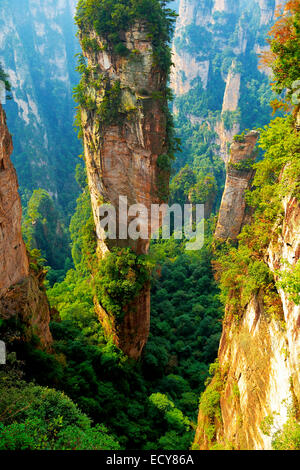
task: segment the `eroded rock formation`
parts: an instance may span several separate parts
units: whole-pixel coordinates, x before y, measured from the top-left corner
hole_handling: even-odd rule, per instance
[[[272,436],[284,427],[292,413],[298,413],[300,397],[299,375],[300,371],[300,308],[283,289],[277,286],[272,300],[276,306],[276,313],[270,313],[265,302],[265,292],[262,288],[254,294],[238,318],[232,312],[229,304],[226,308],[218,356],[218,365],[213,379],[207,390],[211,400],[215,400],[218,411],[217,415],[211,416],[200,406],[195,443],[196,449],[208,449],[213,448],[212,439],[216,447],[239,450],[272,450]],[[275,226],[272,240],[265,252],[264,262],[273,274],[276,282],[285,270],[287,261],[292,269],[298,262],[300,255],[300,207],[297,197],[288,196],[282,202],[284,215],[281,227]],[[246,218],[244,192],[250,185],[252,169],[244,173],[239,171],[232,173],[229,166],[228,175],[215,236],[220,241],[228,240],[235,241]],[[238,146],[242,150],[242,143],[235,143],[230,154],[234,161],[241,161],[238,157]],[[250,154],[257,136],[251,134],[246,137]],[[209,431],[213,423],[215,437],[211,439]],[[267,432],[264,426],[267,420],[269,428]]]
[[[219,390],[221,415],[216,427],[216,442],[224,448],[247,450],[272,450],[272,433],[283,428],[289,417],[290,410],[300,399],[299,375],[300,371],[300,306],[295,304],[282,289],[279,289],[283,317],[281,321],[271,317],[265,310],[262,292],[252,298],[238,325],[234,316],[225,315],[218,357],[220,368],[220,379],[223,387]],[[283,259],[288,259],[292,266],[298,262],[300,251],[300,206],[298,201],[293,198],[284,203],[285,216],[283,224],[282,237],[269,246],[266,262],[271,269],[284,269]],[[195,441],[199,449],[207,449],[211,446],[204,427],[210,423],[200,410]],[[274,419],[270,435],[263,434],[262,425],[267,416]]]
[[[246,203],[245,200],[245,191],[250,188],[251,180],[254,174],[251,164],[255,161],[256,155],[255,147],[259,135],[256,131],[252,131],[231,145],[229,160],[227,166],[227,176],[216,229],[215,236],[218,240],[235,240],[240,232],[244,220]]]
[[[84,52],[93,75],[88,93],[92,96],[98,109],[102,109],[105,90],[115,90],[117,95],[115,103],[109,102],[109,113],[119,113],[100,120],[96,108],[93,112],[82,107],[81,120],[83,133],[85,158],[98,244],[98,255],[100,260],[115,246],[132,248],[138,255],[147,253],[151,234],[151,220],[141,216],[140,229],[148,231],[148,236],[143,239],[133,240],[126,236],[123,240],[118,230],[120,216],[119,197],[127,198],[128,207],[134,204],[143,204],[151,214],[151,205],[167,201],[169,173],[160,167],[158,158],[168,153],[166,100],[163,96],[168,76],[153,62],[153,47],[146,23],[137,21],[124,35],[123,40],[128,53],[125,57],[115,53],[113,46],[93,31],[88,32],[90,40],[96,41],[97,47]],[[106,332],[127,355],[136,359],[139,357],[148,337],[150,320],[150,289],[148,284],[126,309],[124,320],[119,324],[111,313],[105,311],[96,297],[95,302],[99,318]],[[100,223],[99,206],[107,202],[115,207],[117,214],[117,237],[115,241],[105,239],[105,233]],[[136,215],[129,217],[125,225],[126,233],[130,222]],[[91,84],[100,79],[100,85],[96,90]]]
[[[218,102],[217,107],[220,114],[216,120],[206,116],[206,106],[192,113],[185,112],[185,117],[190,120],[192,124],[205,122],[209,130],[213,129],[216,135],[215,141],[220,147],[220,155],[226,162],[229,156],[228,147],[234,135],[239,133],[241,127],[249,127],[244,125],[245,115],[242,100],[246,98],[249,76],[246,72],[245,67],[237,66],[243,63],[250,63],[249,51],[255,50],[259,54],[268,49],[267,44],[261,41],[261,28],[272,24],[276,8],[279,4],[278,0],[254,0],[250,3],[246,0],[181,0],[173,44],[173,61],[175,65],[171,77],[171,85],[176,97],[181,97],[196,90],[199,96],[203,96],[209,99],[213,95],[218,95]],[[259,72],[256,79],[262,83],[267,80],[264,75],[270,76],[270,68],[260,65],[258,58],[257,65]],[[253,23],[249,28],[249,18],[252,18]],[[204,90],[200,93],[199,82]],[[174,113],[179,112],[175,104]],[[217,66],[221,54],[223,58]],[[230,56],[224,57],[230,52]]]
[[[24,242],[22,238],[21,227],[22,208],[18,190],[18,183],[16,173],[10,159],[13,148],[12,140],[7,128],[4,110],[0,104],[0,319],[5,320],[15,319],[24,329],[25,339],[30,340],[33,334],[39,338],[41,346],[47,347],[51,344],[52,338],[49,330],[50,310],[46,295],[43,289],[43,275],[37,275],[31,272]]]
[[[74,102],[72,98],[72,90],[79,80],[75,72],[76,62],[75,54],[81,49],[75,36],[76,30],[73,18],[77,0],[45,0],[41,2],[37,0],[9,0],[1,3],[0,20],[2,25],[0,35],[1,62],[9,77],[12,87],[13,106],[9,105],[8,126],[14,137],[14,148],[13,163],[17,171],[21,188],[32,190],[32,187],[40,187],[48,191],[54,201],[58,202],[64,211],[78,190],[74,176],[77,156],[81,151],[81,147],[72,128],[74,117]],[[30,141],[30,152],[27,148]]]
[[[12,140],[7,128],[5,114],[1,105],[0,106],[0,202],[0,294],[12,285],[29,275],[29,265],[25,245],[22,238],[21,229],[21,217],[22,211],[20,198],[18,192],[18,185],[16,172],[11,162],[10,157],[13,149]]]
[[[239,133],[240,129],[239,123],[234,121],[228,126],[226,123],[226,112],[228,117],[229,116],[237,112],[240,97],[241,79],[241,74],[235,70],[236,64],[234,60],[227,76],[221,115],[221,120],[216,123],[215,129],[218,136],[217,142],[220,146],[220,154],[223,160],[226,162],[229,156],[228,151],[228,146],[235,135]]]

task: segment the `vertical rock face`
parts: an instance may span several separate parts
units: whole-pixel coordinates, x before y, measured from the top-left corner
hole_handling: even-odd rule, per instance
[[[261,11],[261,20],[260,18],[261,25],[264,25],[269,23],[273,18],[274,13],[274,9],[275,5],[274,0],[259,0],[259,4]]]
[[[209,21],[211,17],[211,7],[212,1],[200,0],[196,1],[186,0],[180,0],[179,11],[178,26],[183,27],[188,26],[195,22],[199,26]]]
[[[7,103],[8,125],[14,137],[14,151],[12,159],[19,178],[21,192],[25,189],[31,190],[41,187],[49,192],[54,199],[58,201],[64,211],[70,202],[74,203],[74,196],[78,190],[74,177],[77,156],[81,153],[81,146],[73,130],[74,112],[74,103],[71,91],[78,81],[78,75],[75,71],[76,65],[75,53],[79,51],[79,43],[75,36],[74,11],[77,0],[23,0],[2,0],[0,12],[1,29],[0,36],[0,60],[9,77],[12,87],[13,100]]]
[[[233,5],[231,0],[214,0],[213,12],[218,12],[231,13]],[[239,8],[239,0],[237,0],[235,3],[235,8]]]
[[[187,51],[182,51],[179,55],[174,47],[173,48],[173,59],[177,66],[173,69],[172,80],[172,87],[174,92],[178,97],[188,92],[192,89],[192,81],[198,78],[200,78],[204,89],[208,88],[207,87],[209,72],[209,68],[210,64],[208,60],[199,61],[194,55]],[[177,71],[181,71],[180,75]]]
[[[42,289],[42,279],[30,272],[26,251],[21,232],[21,218],[22,214],[21,203],[18,191],[18,184],[15,170],[10,160],[12,149],[12,141],[6,125],[6,116],[0,104],[0,316],[1,320],[17,319],[25,328],[26,340],[30,339],[34,333],[39,339],[42,347],[48,347],[51,343],[51,335],[49,330],[50,310],[46,295]]]
[[[215,419],[215,442],[226,448],[249,450],[272,450],[272,435],[283,428],[290,416],[291,408],[298,409],[300,398],[299,376],[300,372],[300,306],[295,304],[282,288],[276,287],[278,295],[276,314],[270,314],[265,305],[265,292],[261,289],[253,295],[238,321],[231,312],[230,305],[226,308],[218,356],[219,370],[209,386],[219,394],[220,416]],[[228,174],[215,235],[218,240],[228,240],[235,241],[245,220],[245,210],[244,191],[248,188],[252,175],[252,170],[231,169],[230,163],[241,163],[251,157],[254,144],[257,136],[251,133],[245,139],[246,146],[242,143],[235,143],[231,150],[231,158],[229,163]],[[284,214],[281,230],[274,228],[274,236],[265,253],[264,262],[277,279],[286,268],[286,262],[293,268],[298,262],[300,255],[300,209],[299,200],[294,197],[287,197],[282,202]],[[207,430],[211,424],[207,415],[201,409],[201,404],[195,441],[197,448],[208,449],[212,445],[208,435]],[[272,418],[270,432],[266,436],[261,426],[268,417]]]
[[[241,79],[241,74],[235,71],[236,65],[234,61],[227,76],[221,115],[221,120],[216,123],[215,129],[218,136],[218,142],[220,146],[220,154],[223,160],[227,162],[228,156],[228,148],[229,142],[231,142],[234,136],[240,131],[240,127],[239,123],[235,122],[229,125],[226,125],[226,112],[230,117],[230,113],[234,113],[237,111],[240,97]]]
[[[161,202],[158,185],[158,171],[157,158],[167,152],[166,141],[166,115],[159,100],[152,97],[155,93],[159,93],[165,79],[153,65],[151,41],[147,38],[148,32],[146,26],[140,23],[126,33],[126,47],[137,57],[125,58],[121,57],[108,50],[94,54],[87,53],[89,64],[93,67],[99,67],[98,76],[102,75],[102,79],[112,87],[118,83],[120,87],[120,99],[122,112],[119,121],[110,125],[104,123],[99,125],[96,113],[82,113],[82,123],[84,131],[84,143],[89,185],[100,250],[105,253],[106,245],[103,241],[104,233],[100,226],[99,215],[99,207],[102,201],[112,204],[118,211],[120,196],[127,197],[129,206],[135,204],[144,204],[150,213],[152,204]],[[147,253],[149,244],[149,238],[145,240],[125,240],[125,247],[128,242],[138,254]],[[98,91],[97,99],[101,104],[101,96],[103,89]],[[149,234],[151,229],[149,224]]]
[[[234,71],[234,62],[229,72],[226,81],[226,85],[223,103],[223,112],[227,111],[231,111],[231,112],[236,110],[238,106],[240,90],[241,77],[240,73]]]
[[[12,140],[6,125],[6,118],[2,107],[0,104],[0,295],[8,288],[12,285],[17,283],[29,274],[29,265],[27,257],[25,245],[22,238],[21,227],[21,217],[22,211],[20,198],[18,192],[18,186],[16,173],[10,159],[13,148],[12,144]]]
[[[125,354],[131,358],[136,360],[140,357],[148,339],[150,328],[150,283],[148,283],[139,294],[125,309],[125,314],[121,324],[111,315],[105,311],[96,298],[94,299],[95,303],[96,312],[107,336],[113,340],[115,345],[121,349]]]
[[[204,0],[197,1],[191,0],[180,0],[179,15],[177,22],[173,45],[173,61],[175,65],[172,71],[171,80],[172,88],[176,96],[180,96],[188,92],[192,89],[193,80],[200,78],[204,89],[206,88],[209,74],[210,62],[205,55],[205,51],[201,50],[193,51],[189,50],[189,40],[185,36],[186,28],[197,27],[208,27],[212,20],[212,2],[207,2]]]
[[[252,131],[243,138],[232,144],[229,160],[227,166],[227,176],[223,196],[219,213],[219,217],[215,233],[215,237],[220,240],[235,240],[240,232],[244,220],[246,203],[245,202],[245,191],[250,188],[250,183],[254,173],[251,167],[251,163],[253,163],[256,157],[255,146],[259,135],[256,131]]]
[[[273,0],[254,0],[250,2],[246,0],[212,0],[208,1],[188,0],[181,0],[173,44],[173,61],[175,65],[171,78],[171,85],[177,100],[175,100],[175,113],[185,113],[179,117],[190,121],[192,125],[198,120],[204,117],[208,129],[212,129],[215,134],[214,143],[220,146],[220,155],[226,162],[229,156],[228,147],[234,135],[238,133],[241,128],[248,128],[252,125],[248,119],[249,113],[246,106],[251,87],[257,87],[256,96],[260,93],[260,87],[267,87],[270,76],[269,68],[259,68],[259,58],[257,58],[257,67],[249,71],[246,64],[253,63],[252,51],[259,53],[263,52],[267,47],[265,39],[267,35],[267,30],[274,20],[275,9],[278,3]],[[195,112],[182,111],[182,103],[189,101],[193,104],[196,95],[203,104],[203,108],[192,106]],[[267,114],[265,108],[263,112],[257,111],[257,121],[261,121],[262,115]],[[209,112],[213,111],[214,116],[209,116]]]
[[[300,257],[300,205],[297,198],[289,198],[283,202],[285,216],[283,221],[282,234],[278,239],[278,243],[272,242],[268,249],[268,265],[272,271],[279,270],[279,272],[285,269],[285,262],[288,262],[291,267],[295,266]],[[295,304],[281,288],[279,292],[281,299],[283,308],[286,327],[286,339],[289,359],[288,363],[290,372],[290,377],[294,392],[300,403],[300,306]]]
[[[117,228],[117,240],[105,240],[105,233],[100,224],[99,208],[102,203],[112,204],[116,208],[118,225],[120,217],[124,212],[119,206],[119,197],[127,198],[128,206],[135,204],[143,204],[150,214],[152,205],[167,201],[169,172],[159,169],[158,158],[168,152],[166,104],[165,100],[159,98],[166,85],[166,75],[153,62],[153,46],[148,34],[147,25],[142,22],[136,22],[124,35],[124,43],[130,53],[124,58],[115,53],[112,47],[94,33],[90,31],[90,39],[97,42],[99,50],[85,52],[88,62],[88,66],[93,72],[93,81],[100,80],[101,84],[98,89],[91,88],[87,91],[95,100],[97,106],[101,106],[105,89],[117,89],[118,98],[115,104],[110,104],[110,113],[118,111],[118,117],[108,118],[99,123],[97,111],[82,110],[81,117],[86,165],[93,212],[98,241],[98,254],[100,259],[114,246],[131,248],[138,254],[147,254],[151,233],[150,218],[141,217],[140,229],[149,232],[144,239],[133,240],[127,237],[123,240]],[[126,310],[125,317],[121,324],[117,325],[114,317],[104,310],[96,299],[96,308],[107,335],[112,336],[116,344],[130,357],[138,358],[148,338],[150,318],[150,289],[148,284],[139,295]],[[130,222],[137,214],[132,214],[124,224],[126,234]]]
[[[274,416],[274,422],[271,428],[271,434],[282,428],[288,419],[291,406],[300,401],[299,375],[300,371],[300,340],[299,336],[300,314],[300,307],[290,300],[280,288],[279,292],[283,313],[283,319],[281,323],[265,312],[262,293],[253,297],[238,325],[235,319],[229,316],[225,316],[218,357],[223,385],[220,401],[221,419],[217,426],[216,441],[221,445],[244,450],[272,450],[272,438],[262,432],[261,426],[267,416]],[[299,259],[300,247],[299,229],[300,225],[300,203],[293,198],[284,203],[285,215],[282,236],[273,244],[269,246],[266,262],[271,269],[284,269],[283,260],[288,259],[293,267]],[[210,445],[204,431],[207,418],[200,411],[195,442],[200,449],[207,449]]]

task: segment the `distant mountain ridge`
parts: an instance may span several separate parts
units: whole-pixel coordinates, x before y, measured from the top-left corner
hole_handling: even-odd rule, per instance
[[[0,36],[0,58],[11,82],[13,100],[6,104],[8,124],[13,136],[15,150],[12,158],[18,173],[23,203],[27,201],[31,191],[40,187],[47,190],[66,213],[72,212],[78,190],[74,177],[74,171],[78,156],[81,152],[81,147],[73,127],[75,107],[71,92],[78,81],[75,55],[79,50],[74,21],[74,13],[77,0],[45,0],[41,2],[36,0],[2,0],[0,8],[1,31]]]

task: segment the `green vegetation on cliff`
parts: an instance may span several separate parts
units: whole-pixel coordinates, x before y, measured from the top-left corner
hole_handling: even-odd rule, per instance
[[[169,110],[169,103],[173,98],[171,91],[167,86],[172,63],[170,45],[176,17],[176,12],[166,7],[168,2],[161,0],[103,0],[99,1],[89,0],[81,0],[78,4],[76,17],[83,54],[78,55],[78,71],[82,77],[74,92],[75,101],[79,104],[76,120],[76,124],[79,129],[79,137],[83,138],[82,127],[82,120],[85,115],[89,116],[92,111],[94,125],[99,123],[100,133],[103,127],[115,124],[122,125],[128,118],[129,122],[134,118],[134,114],[148,106],[148,101],[154,100],[158,102],[166,118],[166,139],[165,143],[166,153],[159,156],[157,161],[158,171],[157,183],[159,195],[165,201],[168,196],[168,189],[165,180],[169,178],[170,168],[175,153],[179,148],[179,143],[174,132],[173,118]],[[85,56],[95,56],[99,50],[107,50],[117,60],[126,55],[127,61],[138,64],[140,52],[136,50],[129,50],[126,45],[126,33],[138,23],[146,28],[146,38],[152,47],[153,71],[160,73],[160,83],[159,88],[156,92],[135,89],[131,91],[134,100],[127,105],[125,97],[126,86],[122,85],[119,79],[113,79],[106,74],[100,73],[98,65],[90,59],[88,65]]]
[[[80,0],[77,7],[76,22],[83,37],[93,29],[99,37],[105,39],[108,45],[112,45],[115,53],[119,55],[128,55],[129,51],[124,43],[124,33],[138,21],[146,23],[148,29],[154,52],[154,61],[164,72],[168,74],[171,66],[171,53],[169,47],[176,17],[176,13],[172,10],[166,7],[168,2],[163,0]]]
[[[98,265],[97,273],[94,278],[97,297],[102,307],[119,322],[123,319],[125,312],[125,308],[131,303],[150,280],[150,276],[153,265],[145,255],[136,255],[130,248],[122,249],[114,248]]]
[[[299,284],[297,280],[298,264],[292,269],[288,269],[279,275],[279,281],[275,282],[275,276],[279,273],[272,273],[265,262],[266,249],[272,240],[277,238],[282,229],[283,209],[283,202],[286,197],[300,199],[300,184],[299,180],[300,168],[299,150],[300,146],[300,136],[295,126],[295,119],[290,114],[273,120],[260,131],[259,147],[264,151],[263,159],[253,166],[256,171],[251,191],[246,194],[247,205],[253,210],[252,222],[244,227],[239,237],[238,247],[226,246],[220,247],[215,266],[219,277],[223,300],[231,307],[231,311],[240,316],[254,293],[262,292],[266,310],[276,317],[282,317],[282,311],[276,287],[282,287],[293,297],[294,301],[299,302]],[[299,4],[290,1],[285,8],[283,15],[271,30],[271,48],[272,52],[264,57],[264,61],[273,68],[275,78],[273,86],[276,91],[280,92],[287,87],[292,88],[292,84],[296,77],[300,76],[299,48],[294,45],[300,43],[299,29],[300,21]],[[291,102],[291,94],[287,94],[287,100]],[[299,111],[298,105],[295,112]]]
[[[264,128],[260,130],[259,146],[264,150],[264,158],[255,165],[256,172],[252,190],[248,192],[246,199],[249,207],[254,208],[253,222],[243,228],[238,238],[238,247],[228,245],[220,247],[215,265],[220,281],[222,296],[225,303],[232,306],[232,310],[241,316],[243,307],[247,305],[252,295],[262,289],[264,293],[267,309],[279,305],[274,275],[265,263],[265,252],[272,239],[276,239],[280,232],[283,213],[282,201],[287,196],[300,198],[300,187],[299,183],[300,163],[299,157],[300,139],[299,133],[294,129],[294,122],[291,116],[277,118]],[[283,280],[281,286],[289,290],[288,284]]]
[[[286,90],[287,96],[290,100],[294,90],[294,82],[299,80],[300,47],[300,6],[298,0],[293,0],[287,2],[281,6],[282,15],[272,28],[269,34],[269,42],[272,53],[266,53],[263,57],[266,63],[271,66],[276,79],[273,84],[274,89],[279,95]]]
[[[247,440],[255,426],[248,422],[250,397],[248,386],[262,397],[266,389],[260,385],[260,375],[255,380],[255,356],[262,355],[273,362],[274,352],[267,354],[263,343],[257,349],[256,340],[260,328],[264,341],[269,335],[276,337],[271,328],[267,332],[259,323],[274,324],[284,337],[295,306],[285,302],[279,289],[283,289],[295,304],[299,304],[300,282],[296,247],[293,265],[284,260],[285,245],[297,247],[296,237],[286,238],[287,234],[295,229],[293,217],[300,201],[300,138],[298,124],[299,104],[293,102],[292,91],[294,79],[300,76],[299,47],[299,31],[300,9],[298,1],[289,1],[282,9],[283,13],[271,31],[271,51],[264,54],[264,62],[273,68],[274,76],[273,89],[278,92],[285,92],[280,103],[277,99],[273,103],[274,111],[281,108],[291,112],[274,119],[260,130],[259,146],[263,152],[259,161],[253,165],[255,172],[251,187],[246,194],[246,210],[244,216],[245,223],[237,240],[214,241],[214,270],[221,289],[221,297],[226,307],[226,315],[219,355],[221,368],[216,370],[200,400],[197,444],[205,448],[218,449],[236,446],[240,449],[249,448],[249,443],[243,443],[243,432],[247,433]],[[286,422],[282,424],[282,416],[278,408],[261,422],[261,431],[272,439],[263,445],[271,445],[274,450],[300,450],[299,404],[294,389],[294,376],[288,381],[289,392],[281,403],[287,413]],[[248,321],[255,311],[255,331]],[[261,405],[261,399],[253,402],[255,412]],[[242,144],[245,137],[243,133],[234,139]],[[247,412],[240,403],[249,400]],[[228,435],[233,436],[233,443],[225,442]],[[267,369],[262,369],[268,381],[270,373]],[[250,368],[253,372],[250,381],[247,375]],[[246,308],[252,299],[253,303],[246,314]],[[279,372],[276,381],[281,382],[282,376]],[[236,419],[227,420],[230,412]],[[288,361],[289,353],[287,349],[284,360]],[[253,359],[246,357],[252,351]],[[231,425],[235,430],[234,434],[230,432]],[[247,353],[244,345],[248,341]],[[232,400],[238,401],[236,408]],[[296,328],[297,312],[294,318]],[[254,442],[252,448],[259,446]],[[291,110],[291,104],[297,105]]]

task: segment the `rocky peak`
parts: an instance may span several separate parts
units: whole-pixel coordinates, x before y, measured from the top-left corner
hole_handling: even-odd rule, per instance
[[[171,85],[175,95],[178,99],[179,106],[175,103],[174,111],[180,114],[180,104],[189,98],[188,93],[200,95],[209,100],[215,92],[214,87],[219,89],[217,108],[219,115],[217,120],[210,118],[209,127],[215,131],[216,137],[215,141],[220,147],[220,154],[225,162],[228,158],[228,147],[234,136],[243,127],[249,127],[244,106],[247,94],[249,75],[244,64],[252,61],[249,50],[255,50],[257,54],[264,52],[268,47],[264,39],[267,35],[267,26],[272,24],[278,2],[273,0],[254,0],[250,2],[246,0],[213,0],[204,2],[193,0],[180,0],[180,14],[177,21],[173,45],[173,60],[175,67],[172,72]],[[267,67],[260,68],[258,58],[255,81],[262,83],[266,82],[271,73]],[[189,115],[185,112],[185,117],[191,121],[207,114],[206,106]],[[224,111],[227,111],[227,125],[223,123]],[[236,63],[238,72],[231,66],[232,62]]]
[[[107,255],[113,246],[125,248],[129,247],[137,254],[147,254],[152,230],[150,219],[141,219],[141,229],[148,229],[148,238],[135,240],[129,239],[124,240],[117,233],[117,241],[106,240],[105,233],[100,223],[99,207],[103,202],[112,204],[116,210],[118,222],[120,218],[119,196],[126,197],[129,205],[143,204],[151,214],[151,205],[167,201],[169,173],[159,167],[158,158],[168,153],[166,103],[163,93],[166,86],[167,76],[153,61],[153,48],[146,23],[138,20],[123,36],[123,43],[129,52],[125,56],[116,53],[114,48],[104,38],[99,36],[93,30],[88,33],[89,40],[96,41],[97,47],[83,51],[93,75],[93,82],[97,81],[101,84],[96,90],[91,83],[87,91],[95,102],[100,109],[107,89],[117,89],[118,97],[116,104],[109,104],[118,115],[99,122],[97,111],[91,111],[81,107],[81,117],[87,173],[98,244],[98,255],[100,260]],[[112,337],[117,345],[129,356],[138,359],[148,338],[150,321],[150,287],[148,283],[140,293],[125,310],[125,315],[120,325],[109,311],[105,311],[98,298],[95,298],[96,309],[107,336]],[[129,216],[126,229],[131,221]]]
[[[282,212],[271,229],[269,240],[264,248],[260,259],[261,267],[269,273],[270,277],[266,285],[260,282],[244,302],[238,301],[233,288],[227,299],[222,334],[214,376],[201,400],[195,443],[196,449],[208,449],[213,447],[240,450],[271,450],[274,445],[273,439],[278,437],[292,425],[292,419],[299,420],[300,385],[299,381],[300,363],[300,337],[299,333],[300,315],[300,304],[279,281],[286,275],[288,266],[289,273],[296,272],[300,254],[300,204],[296,195],[292,190],[281,197]],[[245,190],[250,188],[253,171],[249,165],[253,159],[253,150],[258,135],[252,132],[243,138],[238,138],[231,148],[231,155],[228,165],[228,172],[215,237],[219,242],[234,241],[239,250],[242,239],[237,244],[237,238],[246,219]],[[207,410],[206,397],[218,397],[214,417]],[[247,289],[252,280],[249,267],[247,277],[242,278],[241,289]],[[251,225],[253,218],[250,213],[250,223],[247,232],[255,231],[257,225]],[[251,250],[251,241],[240,247]],[[251,251],[251,257],[257,262],[257,253]],[[233,305],[237,301],[237,310]],[[261,214],[260,221],[265,221]],[[241,276],[244,269],[241,265]],[[214,433],[207,432],[212,428]],[[280,179],[284,173],[282,169]]]
[[[43,287],[43,273],[36,274],[29,269],[29,263],[21,231],[21,221],[22,213],[21,202],[18,192],[18,183],[16,173],[10,159],[13,148],[11,138],[6,125],[6,117],[3,109],[0,104],[0,319],[5,320],[16,319],[24,328],[24,340],[30,340],[34,334],[39,338],[41,347],[49,347],[52,340],[49,329],[50,309]]]
[[[69,204],[73,203],[74,195],[78,190],[74,177],[77,155],[81,154],[81,147],[73,130],[74,112],[74,102],[72,98],[72,90],[78,81],[78,75],[75,71],[76,65],[75,55],[79,48],[73,16],[74,10],[77,0],[10,0],[1,2],[0,19],[2,25],[0,35],[1,61],[12,85],[12,101],[6,104],[8,124],[10,131],[14,136],[14,152],[12,159],[18,175],[21,192],[27,189],[31,192],[33,187],[41,187],[49,192],[53,199],[58,201],[64,211]],[[64,184],[57,184],[58,180]]]
[[[235,240],[240,232],[244,220],[246,204],[245,201],[245,191],[249,188],[254,172],[252,168],[252,164],[255,160],[256,156],[255,147],[259,135],[256,131],[252,131],[243,137],[237,137],[237,139],[232,145],[230,149],[230,156],[227,165],[227,176],[223,196],[219,213],[219,217],[215,233],[216,239],[223,240]]]
[[[8,131],[6,124],[6,117],[1,104],[0,106],[0,295],[8,289],[11,285],[15,284],[24,278],[29,275],[29,265],[26,253],[25,245],[22,238],[21,227],[21,219],[22,211],[20,198],[18,192],[18,185],[16,172],[11,162],[10,157],[13,149],[11,136]]]

